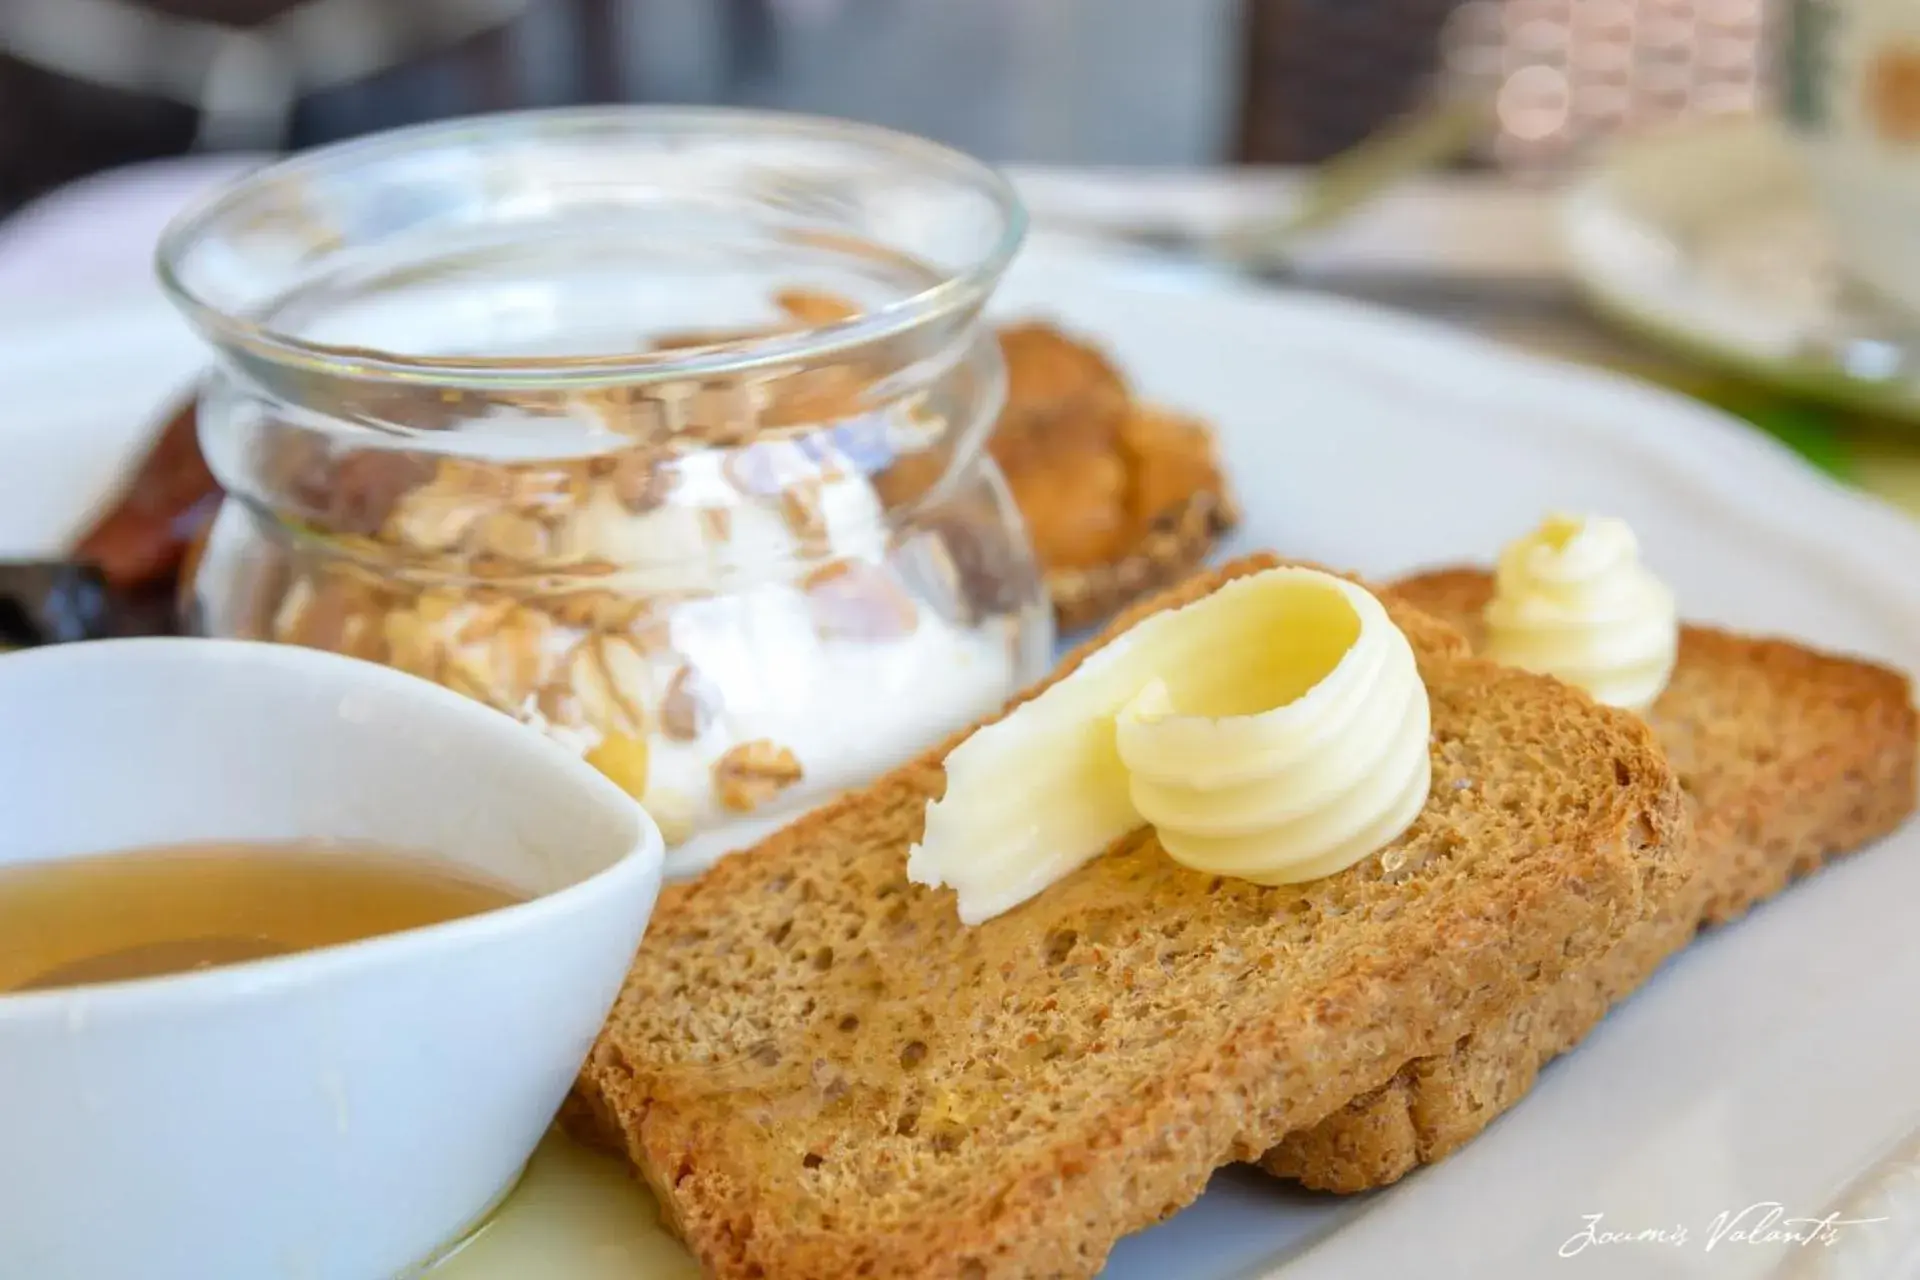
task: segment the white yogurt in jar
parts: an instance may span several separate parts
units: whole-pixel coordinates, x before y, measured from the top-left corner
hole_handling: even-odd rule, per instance
[[[692,874],[845,790],[864,784],[1001,706],[1023,679],[1011,624],[991,622],[973,630],[956,628],[921,603],[917,626],[906,636],[874,641],[824,637],[813,626],[802,597],[789,589],[772,586],[684,605],[672,619],[672,647],[725,692],[727,702],[699,738],[682,744],[655,733],[649,744],[649,799],[664,791],[676,807],[689,799],[693,835],[668,852],[669,873]],[[783,746],[798,757],[804,776],[768,805],[743,815],[723,809],[712,782],[713,767],[734,743],[762,740]]]
[[[633,692],[647,706],[646,787],[641,799],[669,834],[668,872],[691,875],[847,789],[860,786],[1000,707],[1008,696],[1042,670],[1052,649],[1049,614],[1038,599],[1025,616],[997,616],[964,626],[918,595],[886,588],[887,605],[908,612],[869,635],[825,625],[803,584],[809,562],[842,565],[880,585],[899,582],[888,565],[884,516],[869,480],[847,465],[813,491],[821,519],[813,546],[805,548],[774,502],[745,496],[723,473],[721,455],[686,457],[671,502],[643,515],[629,515],[616,504],[587,505],[579,532],[608,542],[602,558],[621,564],[624,592],[679,600],[665,608],[666,642],[649,655],[649,688]],[[768,743],[797,757],[802,776],[746,812],[727,807],[715,782],[715,769],[730,750],[743,743]],[[661,705],[675,676],[690,668],[716,696],[717,708],[691,740],[663,732]],[[595,742],[590,734],[574,744],[589,751]]]

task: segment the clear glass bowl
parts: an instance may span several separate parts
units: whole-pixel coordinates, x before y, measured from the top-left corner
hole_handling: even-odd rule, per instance
[[[228,495],[191,579],[188,607],[197,630],[329,648],[396,666],[469,694],[579,750],[649,806],[687,870],[898,762],[985,713],[1042,671],[1052,647],[1050,614],[1020,520],[983,446],[1004,395],[1004,367],[979,312],[1021,239],[1024,218],[1008,185],[992,171],[946,148],[872,127],[742,112],[617,108],[507,115],[412,129],[315,152],[259,172],[180,218],[161,240],[161,283],[217,353],[200,400],[201,446]]]

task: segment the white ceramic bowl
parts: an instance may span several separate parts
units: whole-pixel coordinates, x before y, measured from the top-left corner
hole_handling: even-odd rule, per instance
[[[0,864],[187,841],[343,838],[439,852],[538,895],[521,904],[417,931],[223,969],[87,988],[0,996],[0,1274],[49,1280],[384,1280],[424,1261],[505,1192],[551,1119],[615,995],[657,895],[664,854],[654,823],[599,773],[506,717],[395,670],[304,649],[209,640],[131,640],[58,647],[0,657]]]

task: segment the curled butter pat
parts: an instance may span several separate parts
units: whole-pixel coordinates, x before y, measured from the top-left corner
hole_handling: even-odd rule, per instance
[[[1271,885],[1336,873],[1392,841],[1419,815],[1430,786],[1429,704],[1408,642],[1373,596],[1353,583],[1309,569],[1277,568],[1233,580],[1198,601],[1148,617],[1047,690],[962,742],[946,759],[947,792],[928,807],[922,840],[909,852],[908,877],[917,883],[955,888],[963,922],[978,924],[1038,894],[1149,821],[1170,857],[1196,869]]]
[[[1653,703],[1665,687],[1676,661],[1679,627],[1673,593],[1639,562],[1637,539],[1621,520],[1554,514],[1529,535],[1507,546],[1499,557],[1493,596],[1485,609],[1486,655],[1496,661],[1555,677],[1581,688],[1603,703],[1641,711]]]
[[[1135,808],[1155,830],[1168,855],[1197,870],[1275,885],[1332,875],[1377,851],[1406,830],[1424,806],[1430,787],[1429,704],[1411,646],[1373,595],[1341,579],[1317,575],[1293,583],[1288,620],[1264,649],[1249,635],[1247,657],[1191,674],[1177,696],[1163,679],[1153,681],[1118,713],[1117,742]]]

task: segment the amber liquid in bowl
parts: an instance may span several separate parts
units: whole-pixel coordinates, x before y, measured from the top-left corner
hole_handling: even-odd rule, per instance
[[[450,861],[372,846],[316,842],[192,844],[0,867],[0,994],[90,985],[188,972],[310,950],[438,924],[511,905],[528,896]]]

